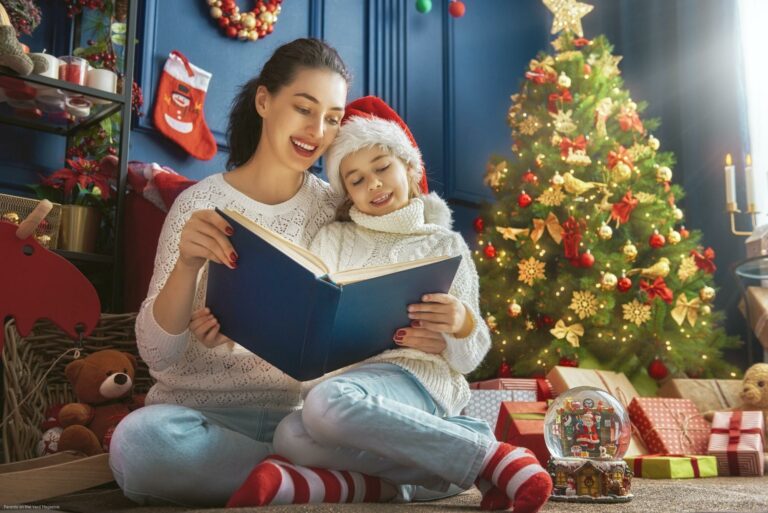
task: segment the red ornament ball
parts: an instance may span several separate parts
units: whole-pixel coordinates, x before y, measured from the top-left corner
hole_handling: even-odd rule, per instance
[[[682,238],[686,239],[688,238],[690,234],[688,230],[683,226],[682,226],[679,231],[680,234]]]
[[[664,236],[655,231],[649,238],[649,244],[653,249],[658,249],[664,246],[666,242],[666,240]]]
[[[665,364],[659,358],[655,358],[649,365],[647,369],[649,376],[656,380],[661,380],[667,377],[669,373],[669,371]]]
[[[528,170],[527,172],[522,175],[522,178],[523,182],[533,184],[537,184],[538,182],[538,178],[532,171]]]
[[[624,276],[618,280],[617,284],[617,288],[621,293],[629,291],[632,287],[633,284],[630,278]]]
[[[558,365],[568,367],[578,367],[579,365],[578,359],[566,357],[565,356],[560,358]]]
[[[532,200],[531,196],[524,192],[523,192],[518,196],[517,201],[518,205],[522,208],[526,208],[527,207],[531,204],[533,200]]]
[[[581,267],[589,268],[593,266],[595,262],[595,258],[594,257],[589,250],[580,256],[579,261]]]
[[[496,248],[490,243],[485,246],[484,251],[485,256],[489,259],[493,259],[496,258],[497,254]]]
[[[465,4],[458,0],[454,0],[450,2],[448,9],[451,16],[455,18],[459,18],[464,16],[466,9]]]
[[[484,227],[484,221],[482,217],[478,216],[474,221],[473,224],[474,229],[477,233],[481,233],[483,231]]]
[[[512,373],[510,365],[506,362],[502,362],[497,372],[497,377],[500,378],[508,378],[512,377]]]

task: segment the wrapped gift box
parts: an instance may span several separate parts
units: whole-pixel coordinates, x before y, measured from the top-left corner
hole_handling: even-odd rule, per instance
[[[530,390],[536,392],[536,397],[533,401],[545,401],[549,399],[553,399],[556,395],[553,390],[551,383],[547,380],[542,378],[538,379],[520,378],[500,378],[470,383],[470,389],[491,390]]]
[[[631,402],[629,408],[630,419],[640,433],[646,446],[652,453],[665,454],[686,454],[699,455],[706,454],[710,428],[709,424],[705,421],[692,401],[688,399],[664,398],[642,398],[636,397]]]
[[[498,417],[495,433],[497,440],[528,448],[534,453],[541,464],[546,467],[550,457],[544,438],[544,418],[547,411],[547,402],[502,402]]]
[[[639,396],[634,387],[624,374],[611,371],[557,366],[548,373],[547,378],[550,382],[555,393],[561,394],[570,389],[581,386],[592,386],[608,392],[615,397],[626,407],[632,399]],[[642,440],[637,434],[633,434],[626,455],[631,456],[649,453]]]
[[[496,427],[496,422],[499,416],[500,407],[503,401],[527,402],[536,401],[536,390],[481,390],[473,389],[471,392],[471,398],[469,402],[462,412],[463,415],[486,420],[492,430]]]
[[[715,412],[712,424],[712,428],[707,452],[717,458],[719,474],[735,476],[762,476],[764,472],[764,442],[763,438],[764,426],[764,417],[761,411],[735,411],[731,412]]]
[[[718,471],[717,457],[712,456],[672,455],[657,455],[653,454],[633,457],[624,457],[625,461],[632,471],[635,477],[658,479],[678,479],[708,477],[718,477]]]
[[[661,397],[691,399],[701,413],[727,410],[741,405],[740,394],[743,386],[741,380],[719,380],[671,379],[660,388],[657,395]]]

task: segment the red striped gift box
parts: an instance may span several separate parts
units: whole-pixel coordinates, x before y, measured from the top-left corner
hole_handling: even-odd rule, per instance
[[[715,412],[708,447],[708,453],[717,457],[719,475],[742,476],[762,476],[764,472],[764,418],[762,411],[734,411],[732,412]]]

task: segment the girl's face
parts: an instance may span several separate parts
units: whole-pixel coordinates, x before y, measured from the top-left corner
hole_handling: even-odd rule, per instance
[[[256,96],[256,109],[263,119],[262,136],[258,146],[265,144],[279,163],[291,169],[302,171],[310,167],[326,150],[336,136],[343,115],[347,92],[347,84],[339,74],[326,69],[302,69],[297,72],[294,80],[280,89],[276,94],[272,94],[264,87],[259,87]]]
[[[370,215],[379,216],[387,214],[406,206],[409,201],[409,180],[408,175],[410,171],[403,162],[389,151],[378,147],[372,147],[359,150],[344,157],[340,164],[340,173],[348,195],[359,211]]]

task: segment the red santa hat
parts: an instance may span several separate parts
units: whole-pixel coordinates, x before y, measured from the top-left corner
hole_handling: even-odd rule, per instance
[[[329,183],[335,192],[343,195],[345,191],[339,168],[344,157],[361,149],[380,146],[388,149],[414,171],[422,193],[427,195],[428,189],[426,176],[420,150],[409,128],[396,112],[381,99],[374,96],[366,96],[351,102],[346,108],[338,134],[325,156],[325,168]]]

